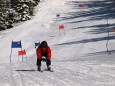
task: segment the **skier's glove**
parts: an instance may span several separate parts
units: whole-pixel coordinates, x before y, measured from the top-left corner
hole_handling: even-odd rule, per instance
[[[42,61],[45,62],[47,61],[46,58],[42,58]]]

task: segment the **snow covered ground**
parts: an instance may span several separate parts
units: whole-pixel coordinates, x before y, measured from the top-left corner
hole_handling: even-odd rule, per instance
[[[30,20],[24,23],[9,30],[4,31],[0,33],[0,70],[0,86],[115,86],[115,33],[113,30],[115,23],[114,14],[115,16],[115,3],[111,0],[43,0],[35,9],[35,16]],[[47,40],[52,49],[52,68],[54,72],[45,71],[41,73],[37,71],[36,62],[36,51],[34,46],[34,42],[44,41],[42,40]],[[12,40],[18,41],[21,40],[23,49],[27,51],[28,61],[24,57],[24,61],[22,64],[20,56],[20,62],[18,62],[18,58],[17,51],[20,49],[12,49],[12,63],[10,63],[11,44]],[[65,27],[65,36],[63,30],[59,33],[58,26],[62,23]],[[42,66],[42,70],[47,69],[45,64],[43,61]],[[79,8],[79,4],[84,4],[84,7]],[[60,18],[55,16],[60,12]],[[109,30],[109,35],[108,33]],[[109,37],[109,42],[108,40]],[[108,42],[108,46],[107,43]]]

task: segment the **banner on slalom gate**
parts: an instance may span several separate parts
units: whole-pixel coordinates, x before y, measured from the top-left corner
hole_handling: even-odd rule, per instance
[[[12,41],[11,48],[22,48],[21,41]]]
[[[41,42],[35,42],[35,48],[39,47],[40,43]]]
[[[19,56],[21,56],[26,55],[26,60],[27,62],[27,58],[26,51],[24,48],[24,50],[18,51],[18,63],[19,61]],[[23,58],[22,57],[22,59],[23,59]]]
[[[115,26],[113,29],[115,33]]]
[[[61,30],[63,30],[64,31],[64,35],[65,35],[65,29],[63,28],[65,28],[63,24],[61,25],[59,25],[58,29],[59,27],[59,37],[61,34]]]
[[[64,25],[59,25],[59,29],[64,29]]]
[[[80,8],[84,7],[84,4],[79,4],[79,7],[82,7]]]
[[[22,51],[22,47],[21,40],[19,41],[13,41],[12,39],[11,48],[10,58],[10,62],[11,64],[12,56],[12,48],[21,48]],[[23,56],[21,57],[23,58]],[[23,63],[23,59],[22,60]]]
[[[18,56],[25,55],[26,55],[26,50],[24,49],[25,50],[18,51]]]

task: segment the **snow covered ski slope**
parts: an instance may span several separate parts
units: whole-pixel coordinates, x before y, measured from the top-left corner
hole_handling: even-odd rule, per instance
[[[27,21],[20,25],[8,30],[0,32],[0,86],[115,86],[115,33],[113,29],[115,25],[115,2],[112,0],[43,0],[35,9],[35,16],[31,20]],[[43,39],[47,41],[52,50],[52,64],[51,66],[54,72],[45,71],[41,73],[37,71],[36,60],[36,50],[34,44],[36,42],[43,41]],[[20,56],[20,62],[18,62],[18,55],[17,53],[18,49],[12,49],[12,63],[10,63],[11,43],[13,39],[17,41],[21,40],[22,44],[22,48],[26,50],[28,61],[25,57],[22,64]],[[58,27],[60,25],[64,25],[64,29],[60,30],[60,35]],[[44,61],[42,64],[42,70],[47,68]],[[56,14],[61,14],[58,18]],[[79,7],[80,3],[83,5]],[[64,33],[65,30],[65,35]]]

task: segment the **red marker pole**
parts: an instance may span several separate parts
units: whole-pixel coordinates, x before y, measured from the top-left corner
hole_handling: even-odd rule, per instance
[[[113,29],[115,33],[115,26]]]
[[[80,5],[79,3],[80,12],[82,8],[83,10],[84,4],[82,3]]]

